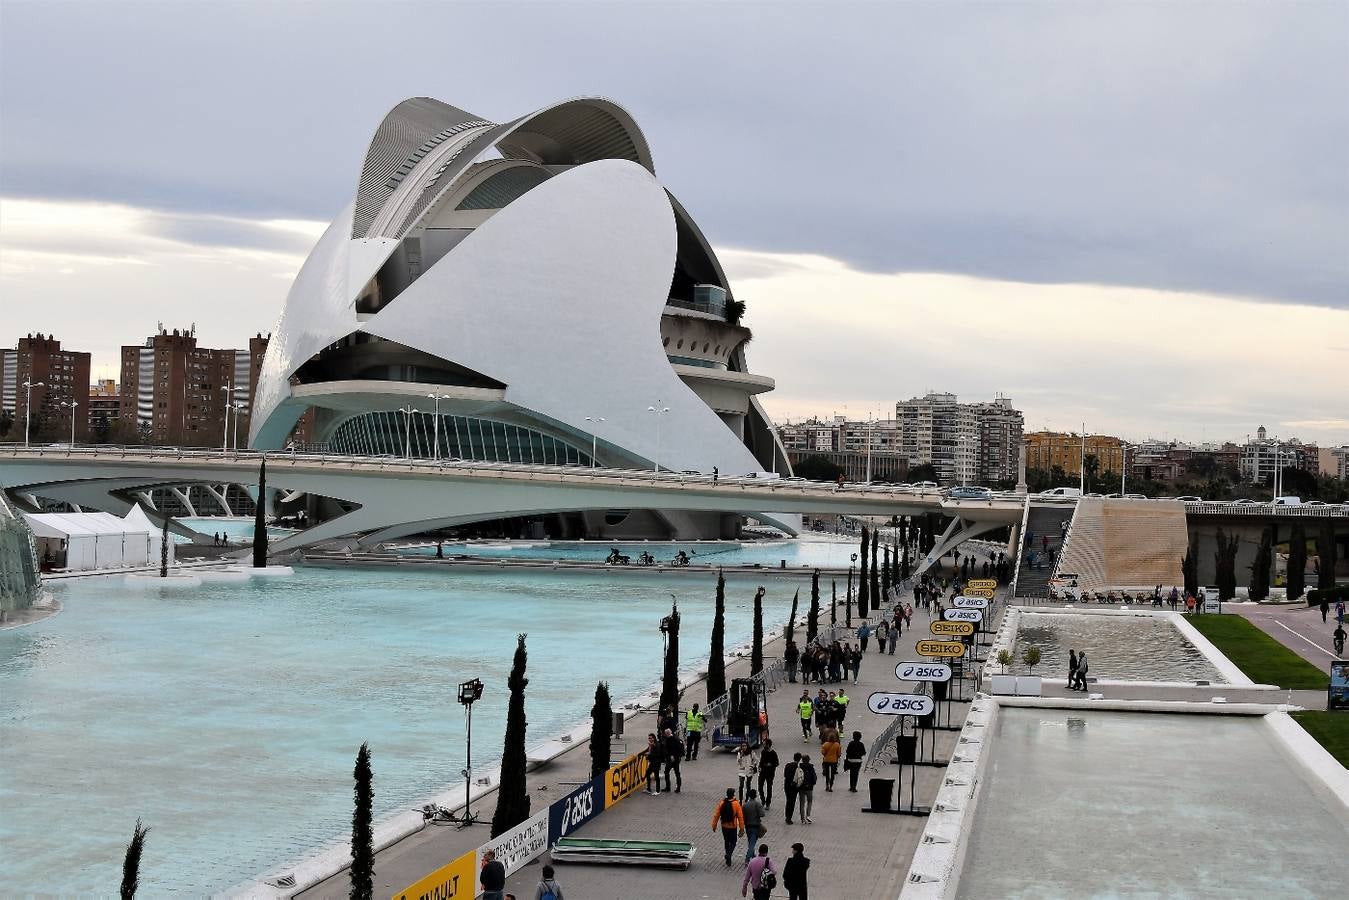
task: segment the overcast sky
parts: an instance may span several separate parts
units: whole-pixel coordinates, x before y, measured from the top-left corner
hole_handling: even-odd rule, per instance
[[[1196,439],[1241,438],[1262,423],[1278,434],[1349,444],[1349,2],[1180,4],[410,3],[0,2],[0,344],[39,329],[95,354],[96,370],[113,373],[118,344],[139,342],[156,324],[196,325],[205,345],[232,346],[273,325],[289,282],[318,230],[352,197],[368,137],[387,109],[406,96],[431,95],[498,122],[582,93],[610,96],[632,111],[653,148],[658,173],[722,252],[737,295],[749,303],[752,367],[779,380],[765,404],[778,418],[879,411],[926,389],[953,389],[967,400],[1011,394],[1030,425]]]

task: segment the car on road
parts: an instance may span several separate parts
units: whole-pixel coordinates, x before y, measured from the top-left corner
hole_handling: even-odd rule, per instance
[[[912,487],[921,490],[934,490],[938,488],[938,486],[935,482],[927,481],[921,481],[919,482],[913,483]]]
[[[1079,488],[1067,487],[1056,487],[1040,492],[1037,496],[1041,498],[1077,498],[1082,496],[1082,492]]]
[[[1319,500],[1309,500],[1300,505],[1322,507],[1330,505],[1323,501]]]
[[[992,490],[986,487],[974,486],[956,486],[948,489],[947,496],[951,499],[963,499],[986,500],[992,499]]]
[[[1302,501],[1300,497],[1296,496],[1281,496],[1273,499],[1273,505],[1278,506],[1297,506],[1302,505]]]
[[[1259,502],[1249,498],[1239,498],[1232,502],[1236,505],[1261,505]]]
[[[1190,495],[1186,495],[1173,498],[1176,500],[1182,502],[1203,502],[1201,497]]]

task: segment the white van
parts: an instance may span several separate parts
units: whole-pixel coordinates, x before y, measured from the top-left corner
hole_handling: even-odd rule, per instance
[[[1040,492],[1037,496],[1043,498],[1080,498],[1082,494],[1080,488],[1066,487],[1058,487]]]
[[[1273,505],[1280,506],[1299,506],[1303,504],[1299,496],[1283,496],[1274,498]]]

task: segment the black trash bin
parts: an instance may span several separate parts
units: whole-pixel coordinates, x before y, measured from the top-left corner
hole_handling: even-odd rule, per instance
[[[941,702],[945,700],[948,694],[949,682],[942,681],[932,682],[932,694],[934,702]]]
[[[916,744],[917,738],[916,734],[901,734],[896,737],[896,762],[901,765],[912,765],[916,759]]]
[[[883,778],[872,778],[869,782],[870,799],[871,809],[875,811],[889,811],[892,807],[892,796],[894,792],[895,779]]]

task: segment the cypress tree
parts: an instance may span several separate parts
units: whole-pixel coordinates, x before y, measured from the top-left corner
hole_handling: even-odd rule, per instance
[[[880,592],[880,586],[877,559],[879,529],[872,531],[870,578],[871,595],[873,608],[880,611],[885,599]]]
[[[521,633],[518,638],[512,669],[507,681],[510,693],[496,809],[492,820],[491,835],[494,838],[525,821],[530,816],[530,799],[527,792],[525,742],[526,738],[525,691],[528,681],[525,675],[527,658],[525,634]]]
[[[1229,600],[1234,598],[1236,581],[1235,570],[1235,559],[1239,544],[1239,537],[1235,534],[1227,536],[1220,525],[1217,532],[1217,545],[1215,553],[1215,561],[1216,579],[1220,600]]]
[[[882,548],[883,552],[883,560],[880,597],[888,599],[890,595],[891,579],[891,570],[890,549],[888,544]]]
[[[902,580],[908,580],[911,570],[911,566],[910,547],[908,543],[903,544],[903,556],[900,570]]]
[[[680,692],[678,680],[679,650],[679,632],[680,618],[677,608],[677,602],[673,601],[670,615],[662,624],[662,628],[666,633],[667,640],[662,681],[662,688],[659,704],[661,709],[669,708],[673,710],[677,709],[680,698]]]
[[[1299,598],[1303,595],[1305,587],[1306,539],[1304,526],[1300,523],[1292,525],[1290,532],[1287,577],[1287,599],[1294,600]]]
[[[1337,550],[1334,537],[1333,521],[1325,518],[1320,524],[1316,541],[1316,546],[1318,557],[1318,588],[1324,591],[1335,588],[1335,570],[1337,558]]]
[[[867,576],[868,566],[869,532],[864,525],[861,531],[861,548],[857,600],[858,612],[859,616],[865,619],[868,615],[869,605],[869,584]]]
[[[837,586],[836,579],[831,579],[831,592],[830,623],[834,627],[837,623]]]
[[[373,788],[373,777],[368,743],[363,743],[358,752],[354,769],[354,806],[350,852],[352,861],[349,871],[351,900],[369,900],[373,895],[374,859],[372,822]]]
[[[715,606],[711,634],[711,643],[706,684],[707,702],[711,703],[726,693],[724,635],[725,595],[724,573],[719,569],[715,595]]]
[[[160,578],[168,578],[168,557],[170,544],[169,529],[170,516],[165,515],[162,524],[160,562]]]
[[[133,900],[139,885],[139,868],[146,837],[150,828],[144,827],[138,817],[133,833],[133,837],[125,849],[123,868],[123,874],[120,890],[121,900]]]
[[[762,602],[765,591],[764,587],[759,587],[755,593],[753,609],[753,631],[751,657],[751,676],[759,674],[763,668],[763,617]]]
[[[1199,539],[1197,534],[1191,534],[1186,553],[1182,561],[1182,570],[1185,593],[1191,596],[1197,596],[1199,579],[1198,574]]]
[[[266,490],[265,456],[260,463],[257,501],[255,507],[255,516],[253,542],[253,568],[263,568],[267,567],[268,545],[268,539],[265,522]]]
[[[812,574],[811,603],[808,615],[807,630],[807,643],[815,640],[818,635],[819,616],[820,610],[819,585],[819,570],[815,569]]]
[[[1258,601],[1266,599],[1268,595],[1272,557],[1272,528],[1266,527],[1262,532],[1261,541],[1254,561],[1251,566],[1251,579],[1249,587],[1249,596],[1251,600]]]
[[[613,725],[611,700],[606,682],[599,681],[596,687],[594,704],[591,711],[592,723],[590,742],[591,768],[591,778],[602,777],[609,767]]]
[[[795,636],[795,627],[797,618],[799,598],[799,587],[794,594],[788,622],[786,636],[789,641],[794,640]]]

